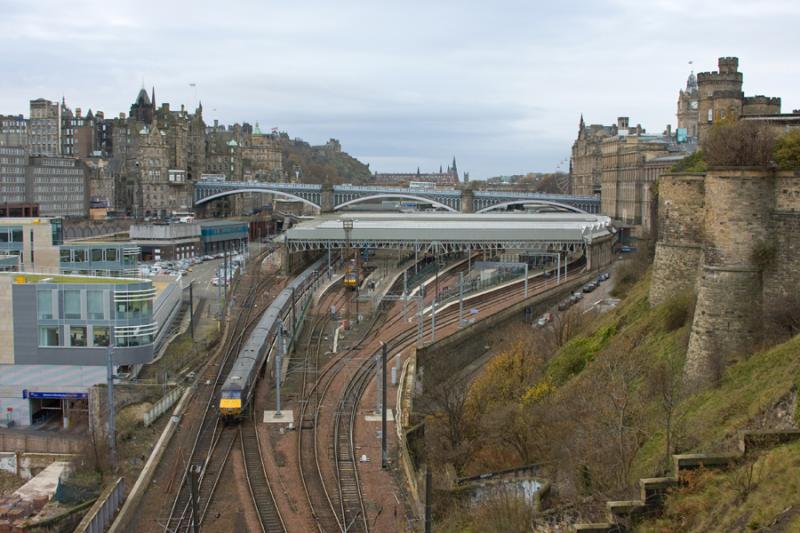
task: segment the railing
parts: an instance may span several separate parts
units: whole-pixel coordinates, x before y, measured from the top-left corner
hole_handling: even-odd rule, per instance
[[[124,499],[124,480],[120,477],[111,488],[103,493],[74,531],[84,533],[103,533],[111,522],[113,518]]]
[[[180,398],[185,388],[177,386],[165,395],[150,409],[144,413],[144,426],[148,427],[173,405]]]

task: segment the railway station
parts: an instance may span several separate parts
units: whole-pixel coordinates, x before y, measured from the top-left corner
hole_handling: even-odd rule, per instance
[[[523,255],[541,253],[573,253],[582,251],[586,256],[589,270],[610,263],[612,242],[615,233],[609,217],[581,212],[568,211],[556,213],[527,213],[477,214],[445,213],[357,213],[324,215],[296,225],[279,238],[287,253],[346,250],[351,248],[380,250],[384,249],[412,252],[416,254],[430,253],[435,255],[456,252],[514,253]]]

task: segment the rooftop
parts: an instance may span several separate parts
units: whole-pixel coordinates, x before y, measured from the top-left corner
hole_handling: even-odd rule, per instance
[[[151,281],[147,279],[112,277],[84,276],[77,275],[49,274],[17,272],[0,272],[0,276],[7,277],[13,277],[13,283],[25,283],[29,284],[42,283],[65,284],[122,284],[143,283]]]
[[[537,213],[466,214],[458,213],[354,213],[325,215],[299,224],[287,231],[286,239],[289,244],[296,246],[302,243],[330,243],[338,246],[347,239],[342,222],[350,219],[353,224],[350,237],[351,242],[372,246],[378,243],[422,243],[500,244],[504,246],[552,243],[582,243],[586,241],[611,235],[610,219],[605,216],[586,213],[564,212]]]

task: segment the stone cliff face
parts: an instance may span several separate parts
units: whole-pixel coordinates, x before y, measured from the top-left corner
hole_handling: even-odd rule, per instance
[[[696,387],[706,386],[718,379],[725,366],[750,353],[758,346],[763,334],[764,315],[800,284],[800,174],[759,169],[712,169],[705,175],[672,174],[661,178],[659,189],[659,210],[660,238],[657,244],[650,298],[651,305],[662,303],[673,294],[690,289],[697,290],[697,305],[692,326],[685,368],[686,381]]]

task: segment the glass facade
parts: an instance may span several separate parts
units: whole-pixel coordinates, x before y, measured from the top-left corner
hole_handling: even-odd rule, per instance
[[[138,257],[140,249],[127,244],[105,243],[93,243],[91,244],[76,244],[62,245],[60,249],[60,268],[62,273],[71,274],[125,277],[137,275]]]
[[[107,347],[111,344],[116,347],[140,347],[154,344],[158,329],[153,315],[155,296],[155,289],[148,283],[90,284],[90,285],[45,283],[36,286],[36,316],[38,323],[38,347],[91,348]]]

